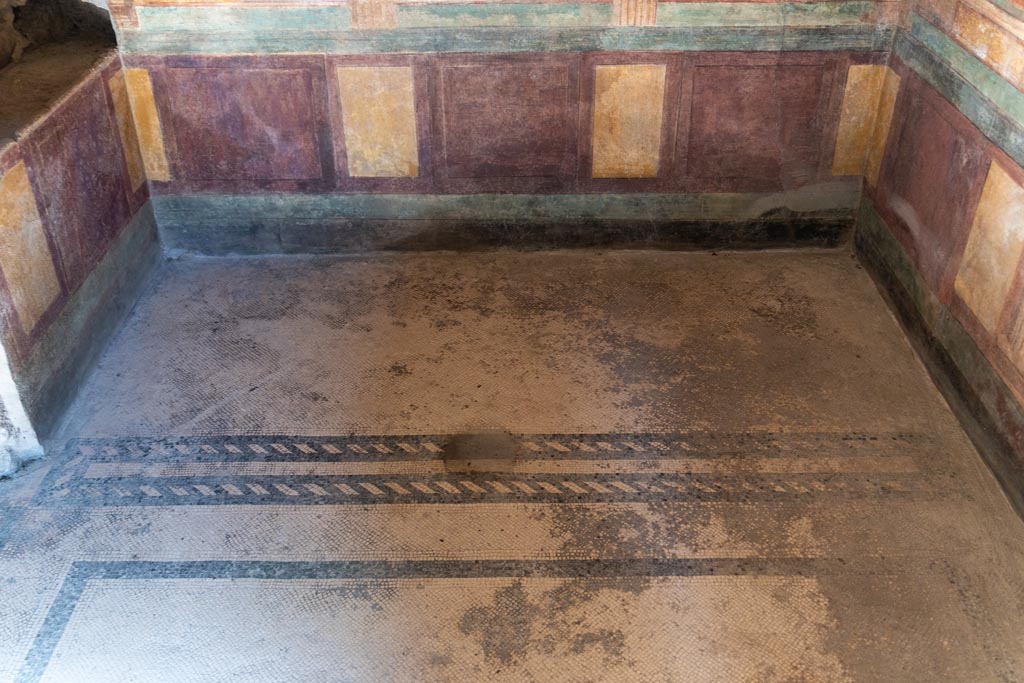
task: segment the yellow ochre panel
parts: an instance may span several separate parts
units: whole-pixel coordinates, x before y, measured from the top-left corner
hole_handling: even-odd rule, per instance
[[[24,162],[18,162],[0,180],[0,265],[24,332],[30,333],[60,293],[60,286]]]
[[[592,174],[594,178],[640,178],[657,176],[659,168],[666,71],[665,65],[601,65],[596,67],[593,131],[593,167]]]
[[[986,329],[995,333],[1002,311],[1019,268],[1024,247],[1024,189],[998,164],[993,162],[990,167],[955,284],[956,291]]]
[[[108,85],[113,100],[115,115],[117,122],[132,190],[137,190],[144,182],[146,178],[130,101],[123,71],[119,71],[110,78]]]
[[[612,0],[613,14],[613,24],[620,26],[655,26],[658,0]]]
[[[381,29],[394,28],[396,24],[397,14],[394,0],[349,0],[348,4],[353,29]]]
[[[900,77],[885,65],[851,65],[848,74],[833,161],[833,175],[867,175],[873,185],[876,181],[888,133]]]
[[[139,148],[147,176],[150,180],[169,181],[171,177],[165,149],[162,129],[156,106],[152,84],[148,70],[144,69],[124,69],[125,82],[132,108],[139,144]]]
[[[900,84],[900,76],[887,67],[882,67],[886,70],[878,103],[876,119],[873,129],[871,143],[869,149],[866,172],[866,176],[871,186],[876,186],[880,172],[891,125]]]
[[[382,67],[370,66],[338,67],[337,73],[349,174],[356,177],[416,177],[419,172],[413,76],[412,67],[404,66]]]

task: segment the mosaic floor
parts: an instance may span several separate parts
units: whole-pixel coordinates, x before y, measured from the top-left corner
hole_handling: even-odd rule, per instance
[[[292,681],[564,681],[569,682],[1024,681],[1024,528],[943,402],[865,273],[845,251],[757,253],[568,252],[401,255],[353,258],[192,259],[167,262],[78,401],[50,458],[0,486],[0,680],[65,682]]]

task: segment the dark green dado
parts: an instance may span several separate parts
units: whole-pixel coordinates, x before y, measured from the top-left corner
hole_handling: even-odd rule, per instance
[[[931,291],[873,206],[867,197],[860,204],[854,240],[859,258],[873,276],[935,382],[976,447],[994,473],[1019,514],[1024,515],[1024,462],[1019,454],[1023,452],[1021,439],[1024,434],[1024,410],[962,325]]]
[[[59,425],[60,418],[76,396],[80,387],[131,310],[143,290],[148,277],[162,255],[151,205],[147,203],[123,230],[104,257],[68,301],[60,315],[38,341],[17,374],[17,382],[28,413],[41,437],[49,436]]]
[[[158,196],[153,201],[165,250],[213,255],[277,253],[353,253],[373,251],[463,250],[510,246],[521,248],[566,248],[596,246],[686,248],[760,247],[789,245],[833,246],[842,242],[852,224],[859,191],[859,181],[841,181],[779,193],[510,195],[506,194],[440,195],[214,195]]]

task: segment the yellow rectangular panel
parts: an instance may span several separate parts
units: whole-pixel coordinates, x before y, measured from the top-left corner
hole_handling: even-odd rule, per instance
[[[110,78],[108,85],[112,97],[116,119],[125,157],[130,182],[133,190],[137,190],[142,185],[146,179],[130,102],[123,71],[119,71]]]
[[[993,162],[990,167],[955,283],[957,293],[989,332],[996,333],[1001,314],[1019,268],[1024,247],[1024,188],[1015,182],[1001,166]]]
[[[655,26],[658,0],[613,0],[612,4],[614,25],[623,26]]]
[[[60,293],[60,286],[24,162],[19,162],[0,179],[0,267],[6,280],[14,306],[24,331],[28,333],[33,330],[40,319]]]
[[[413,75],[412,67],[404,66],[385,67],[359,66],[337,68],[337,75],[349,174],[355,177],[416,177],[419,171]]]
[[[596,67],[593,130],[593,163],[592,174],[594,178],[633,178],[656,177],[659,170],[666,73],[665,65],[600,65]]]
[[[395,27],[397,15],[394,0],[349,0],[348,4],[351,18],[351,24],[354,29],[386,29]]]
[[[1019,88],[1024,87],[1024,44],[1010,32],[968,6],[960,5],[957,10],[954,29],[957,37],[966,47],[989,66]]]
[[[867,163],[866,174],[868,181],[872,187],[877,185],[883,159],[891,125],[900,84],[900,76],[887,67],[883,67],[885,71],[885,75],[879,97],[875,123],[873,128]]]
[[[865,171],[880,94],[885,77],[886,66],[872,65],[850,65],[848,73],[833,160],[833,175],[863,175]]]
[[[171,179],[160,120],[157,111],[150,75],[147,69],[124,69],[125,82],[132,108],[139,144],[139,148],[147,176],[150,180],[167,181]]]

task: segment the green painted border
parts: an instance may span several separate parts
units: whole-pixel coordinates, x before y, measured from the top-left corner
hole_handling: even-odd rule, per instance
[[[784,209],[799,213],[856,208],[860,195],[860,180],[845,179],[777,193],[716,193],[550,194],[546,195],[497,193],[452,195],[428,194],[280,194],[258,195],[177,195],[157,196],[152,199],[160,226],[197,221],[217,223],[275,218],[305,220],[350,219],[500,221],[539,219],[544,220],[730,220],[758,218],[769,212]]]
[[[1004,112],[1018,121],[1024,121],[1024,93],[943,32],[915,14],[911,19],[910,34],[961,75],[975,88]]]
[[[1001,77],[948,38],[929,25],[925,28],[919,20],[915,25],[918,34],[927,38],[928,44],[901,30],[897,35],[893,53],[951,103],[986,136],[1019,164],[1024,164],[1024,95]]]
[[[860,180],[846,179],[779,193],[514,195],[510,194],[440,195],[332,194],[212,195],[170,195],[152,199],[163,242],[167,250],[214,254],[243,253],[344,253],[391,250],[470,249],[498,246],[551,247],[657,245],[768,245],[782,243],[836,244],[845,236],[860,196]]]
[[[854,243],[860,260],[875,279],[936,384],[945,397],[967,433],[999,481],[1018,513],[1024,518],[1024,409],[963,326],[932,292],[869,199],[864,197],[858,213]]]
[[[631,51],[774,51],[782,50],[887,51],[890,47],[894,30],[892,26],[868,24],[826,26],[626,27],[575,28],[571,27],[451,27],[337,31],[294,29],[215,32],[209,31],[121,31],[122,51],[131,54],[192,54],[311,53],[356,54],[479,52],[485,53],[534,52]]]
[[[1024,9],[1017,4],[1016,4],[1011,0],[988,0],[998,7],[1012,16],[1019,19],[1024,19]]]
[[[135,215],[81,285],[65,303],[60,314],[34,345],[26,361],[15,370],[15,379],[33,424],[41,437],[49,437],[77,393],[78,389],[133,306],[160,255],[157,229],[151,203],[147,202]]]
[[[396,10],[396,23],[399,28],[478,27],[606,27],[612,23],[612,8],[610,3],[460,3],[397,5]]]
[[[396,7],[396,28],[477,28],[481,27],[588,28],[604,28],[613,26],[612,4],[607,2],[509,3],[458,3],[400,4]],[[314,33],[327,30],[342,31],[352,28],[349,8],[342,6],[295,8],[200,6],[181,6],[167,7],[142,5],[136,8],[140,33],[222,31],[257,34],[285,30],[299,30]],[[819,27],[870,24],[867,20],[876,4],[870,0],[840,0],[832,2],[703,2],[661,3],[658,10],[657,27],[779,27],[786,26]]]
[[[869,1],[854,0],[835,2],[659,2],[656,24],[661,27],[735,26],[758,26],[825,27],[862,24],[877,3]]]
[[[158,32],[244,30],[256,33],[283,30],[347,30],[351,28],[350,11],[346,5],[297,8],[287,8],[220,6],[138,6],[134,9],[139,21],[139,32]]]
[[[139,46],[164,44],[169,38],[159,34],[172,34],[174,39],[203,45],[202,34],[213,32],[230,34],[230,44],[269,44],[278,35],[278,41],[290,51],[305,45],[328,44],[333,39],[325,33],[352,32],[357,43],[366,32],[352,30],[349,8],[342,6],[302,7],[245,7],[199,6],[158,7],[141,5],[135,9],[140,27],[123,35]],[[407,29],[484,29],[488,28],[581,29],[611,29],[613,25],[612,6],[607,2],[519,2],[487,3],[456,2],[429,4],[399,4],[395,7],[396,31]],[[706,28],[750,27],[755,28],[828,28],[842,26],[872,27],[869,17],[876,4],[870,0],[840,0],[833,2],[669,2],[658,5],[657,27],[690,30]],[[415,44],[410,39],[392,31],[369,31],[372,35],[390,34],[391,43]],[[341,46],[352,44],[346,36],[335,36],[334,41]],[[449,38],[453,50],[458,44],[457,39]]]

